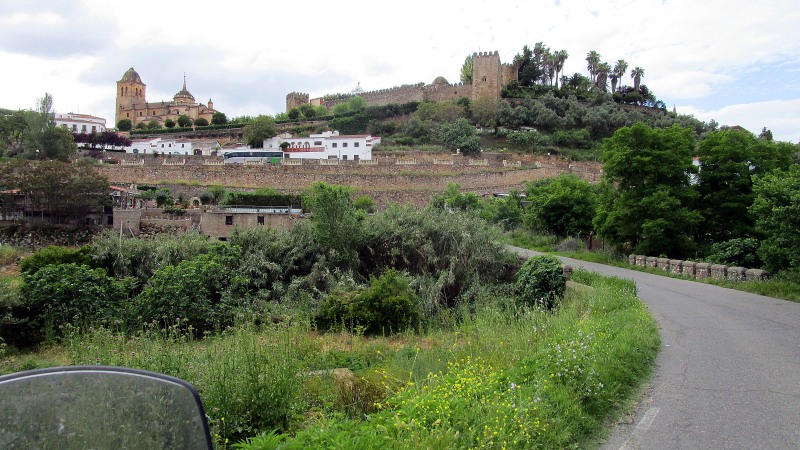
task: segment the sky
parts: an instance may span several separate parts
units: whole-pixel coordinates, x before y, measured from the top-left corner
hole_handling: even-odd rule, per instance
[[[130,66],[136,69],[147,86],[147,101],[170,100],[182,87],[185,73],[188,89],[202,104],[212,98],[215,108],[230,117],[284,112],[287,92],[306,92],[312,97],[352,91],[358,84],[367,91],[432,81],[439,75],[456,83],[465,57],[477,51],[498,51],[502,62],[511,62],[523,46],[542,41],[553,50],[567,50],[565,73],[587,73],[585,57],[593,49],[612,66],[619,58],[646,70],[642,82],[672,110],[724,125],[740,125],[757,134],[766,126],[778,140],[800,142],[800,10],[795,0],[575,0],[347,1],[310,0],[273,2],[246,0],[170,2],[143,0],[122,3],[105,0],[0,0],[0,108],[31,109],[46,91],[53,95],[55,110],[102,116],[113,127],[116,83]]]

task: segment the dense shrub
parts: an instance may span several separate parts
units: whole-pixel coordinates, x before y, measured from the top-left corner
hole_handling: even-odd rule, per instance
[[[134,281],[128,278],[120,279],[109,277],[104,269],[92,269],[87,266],[75,264],[57,264],[43,267],[32,275],[26,275],[20,293],[28,312],[31,344],[47,337],[56,337],[60,335],[60,327],[68,323],[80,325],[99,324],[111,324],[128,316],[126,308],[129,295],[133,288]]]
[[[760,243],[756,238],[738,238],[722,242],[716,243],[711,246],[710,253],[706,258],[707,262],[752,268],[757,268],[761,266],[761,261],[756,253],[759,247]]]
[[[517,294],[522,302],[526,304],[539,306],[549,309],[554,308],[562,299],[566,289],[566,278],[563,273],[562,263],[556,258],[549,255],[531,257],[526,261],[517,273],[515,283]]]
[[[413,325],[417,321],[419,300],[410,286],[410,279],[406,274],[390,269],[378,278],[371,277],[371,283],[369,287],[359,292],[337,293],[332,294],[321,304],[318,319],[321,325],[330,327],[334,325],[341,324],[352,330],[360,328],[367,333],[379,333],[388,334],[400,332]]]
[[[168,265],[155,272],[134,302],[138,314],[144,322],[156,321],[160,323],[165,320],[171,323],[180,321],[181,326],[199,333],[222,328],[232,323],[234,310],[245,302],[241,288],[244,284],[243,276],[229,271],[237,257],[233,255],[205,254],[190,260],[185,260],[174,266]]]
[[[584,242],[574,238],[569,238],[562,240],[556,247],[556,251],[561,252],[576,252],[580,250],[585,250],[586,246]]]
[[[359,251],[360,267],[370,271],[392,268],[408,272],[421,282],[420,292],[427,312],[435,312],[446,306],[453,306],[460,301],[459,296],[482,284],[492,283],[502,279],[515,259],[496,238],[496,230],[486,226],[486,222],[473,214],[447,211],[431,207],[420,209],[409,206],[391,205],[386,210],[367,219],[364,226],[364,239]]]
[[[67,264],[90,265],[89,247],[72,248],[57,246],[48,246],[37,251],[33,254],[23,259],[20,263],[20,270],[23,274],[30,275],[34,274],[47,265],[60,264]]]
[[[199,255],[219,250],[224,244],[200,235],[196,233],[178,236],[159,235],[152,239],[128,238],[121,238],[112,231],[108,231],[92,241],[91,250],[92,266],[105,268],[111,276],[124,277],[129,276],[137,278],[142,287],[156,271],[165,266],[176,265],[184,260],[191,259]]]

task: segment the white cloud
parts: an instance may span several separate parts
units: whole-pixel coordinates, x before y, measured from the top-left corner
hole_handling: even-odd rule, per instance
[[[797,112],[800,108],[800,99],[791,99],[729,105],[713,111],[704,111],[692,106],[676,106],[678,113],[690,114],[703,121],[709,121],[713,119],[722,125],[734,126],[739,125],[758,135],[764,127],[771,130],[775,139],[797,143],[800,139],[800,123],[797,119]]]
[[[748,0],[572,0],[568,2],[535,2],[519,0],[479,0],[466,2],[411,0],[391,5],[364,1],[307,0],[300,2],[272,2],[197,0],[191,3],[140,0],[134,8],[111,4],[106,0],[81,0],[78,4],[56,0],[4,0],[0,6],[0,19],[8,32],[0,35],[0,62],[16,70],[0,71],[0,85],[15,87],[4,93],[0,107],[13,108],[29,107],[43,91],[53,91],[55,102],[113,119],[115,83],[131,65],[139,71],[155,100],[170,98],[180,88],[183,72],[187,72],[190,92],[203,101],[212,96],[216,107],[231,115],[281,112],[286,93],[295,90],[317,96],[352,89],[358,81],[367,91],[430,80],[440,75],[455,83],[465,56],[476,51],[499,51],[502,60],[509,63],[522,46],[542,41],[552,48],[568,50],[565,73],[586,73],[585,53],[596,49],[609,64],[620,58],[647,71],[643,81],[665,103],[691,103],[699,111],[706,108],[725,86],[759,75],[754,70],[765,64],[800,60],[799,10],[794,0],[775,0],[759,3]],[[736,104],[754,99],[736,99],[736,92],[727,92],[724,101]]]

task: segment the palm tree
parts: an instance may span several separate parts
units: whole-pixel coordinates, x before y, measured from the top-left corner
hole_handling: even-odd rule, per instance
[[[609,77],[611,81],[611,89],[612,93],[617,91],[617,83],[619,79],[618,75],[613,69]]]
[[[558,88],[558,76],[563,69],[565,62],[568,57],[568,54],[566,50],[559,50],[555,52],[556,64],[556,88]]]
[[[644,71],[645,70],[640,67],[635,67],[631,72],[631,74],[630,74],[633,79],[634,83],[634,89],[637,93],[638,92],[641,80],[641,79],[644,75]]]
[[[553,53],[547,52],[544,59],[545,63],[545,71],[551,85],[553,85],[553,81],[556,79],[557,61],[557,56]]]
[[[597,67],[596,85],[605,93],[607,89],[607,78],[611,70],[611,66],[605,62],[601,62]]]
[[[596,51],[592,50],[586,55],[587,66],[590,76],[590,80],[594,82],[596,80],[597,68],[600,63],[600,58],[601,58],[600,54]]]
[[[620,91],[622,87],[621,81],[626,73],[627,72],[628,64],[625,60],[619,59],[615,64],[613,71],[617,78],[620,82]],[[615,90],[612,86],[612,92]],[[613,79],[612,84],[613,86]]]

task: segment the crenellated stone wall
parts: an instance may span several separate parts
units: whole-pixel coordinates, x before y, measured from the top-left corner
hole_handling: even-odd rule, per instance
[[[642,255],[632,255],[628,257],[629,264],[644,267],[657,267],[671,274],[678,274],[689,277],[701,279],[708,278],[720,280],[726,279],[733,281],[757,281],[769,279],[771,275],[768,271],[757,269],[749,269],[742,267],[731,267],[724,265],[662,258],[650,257]]]

